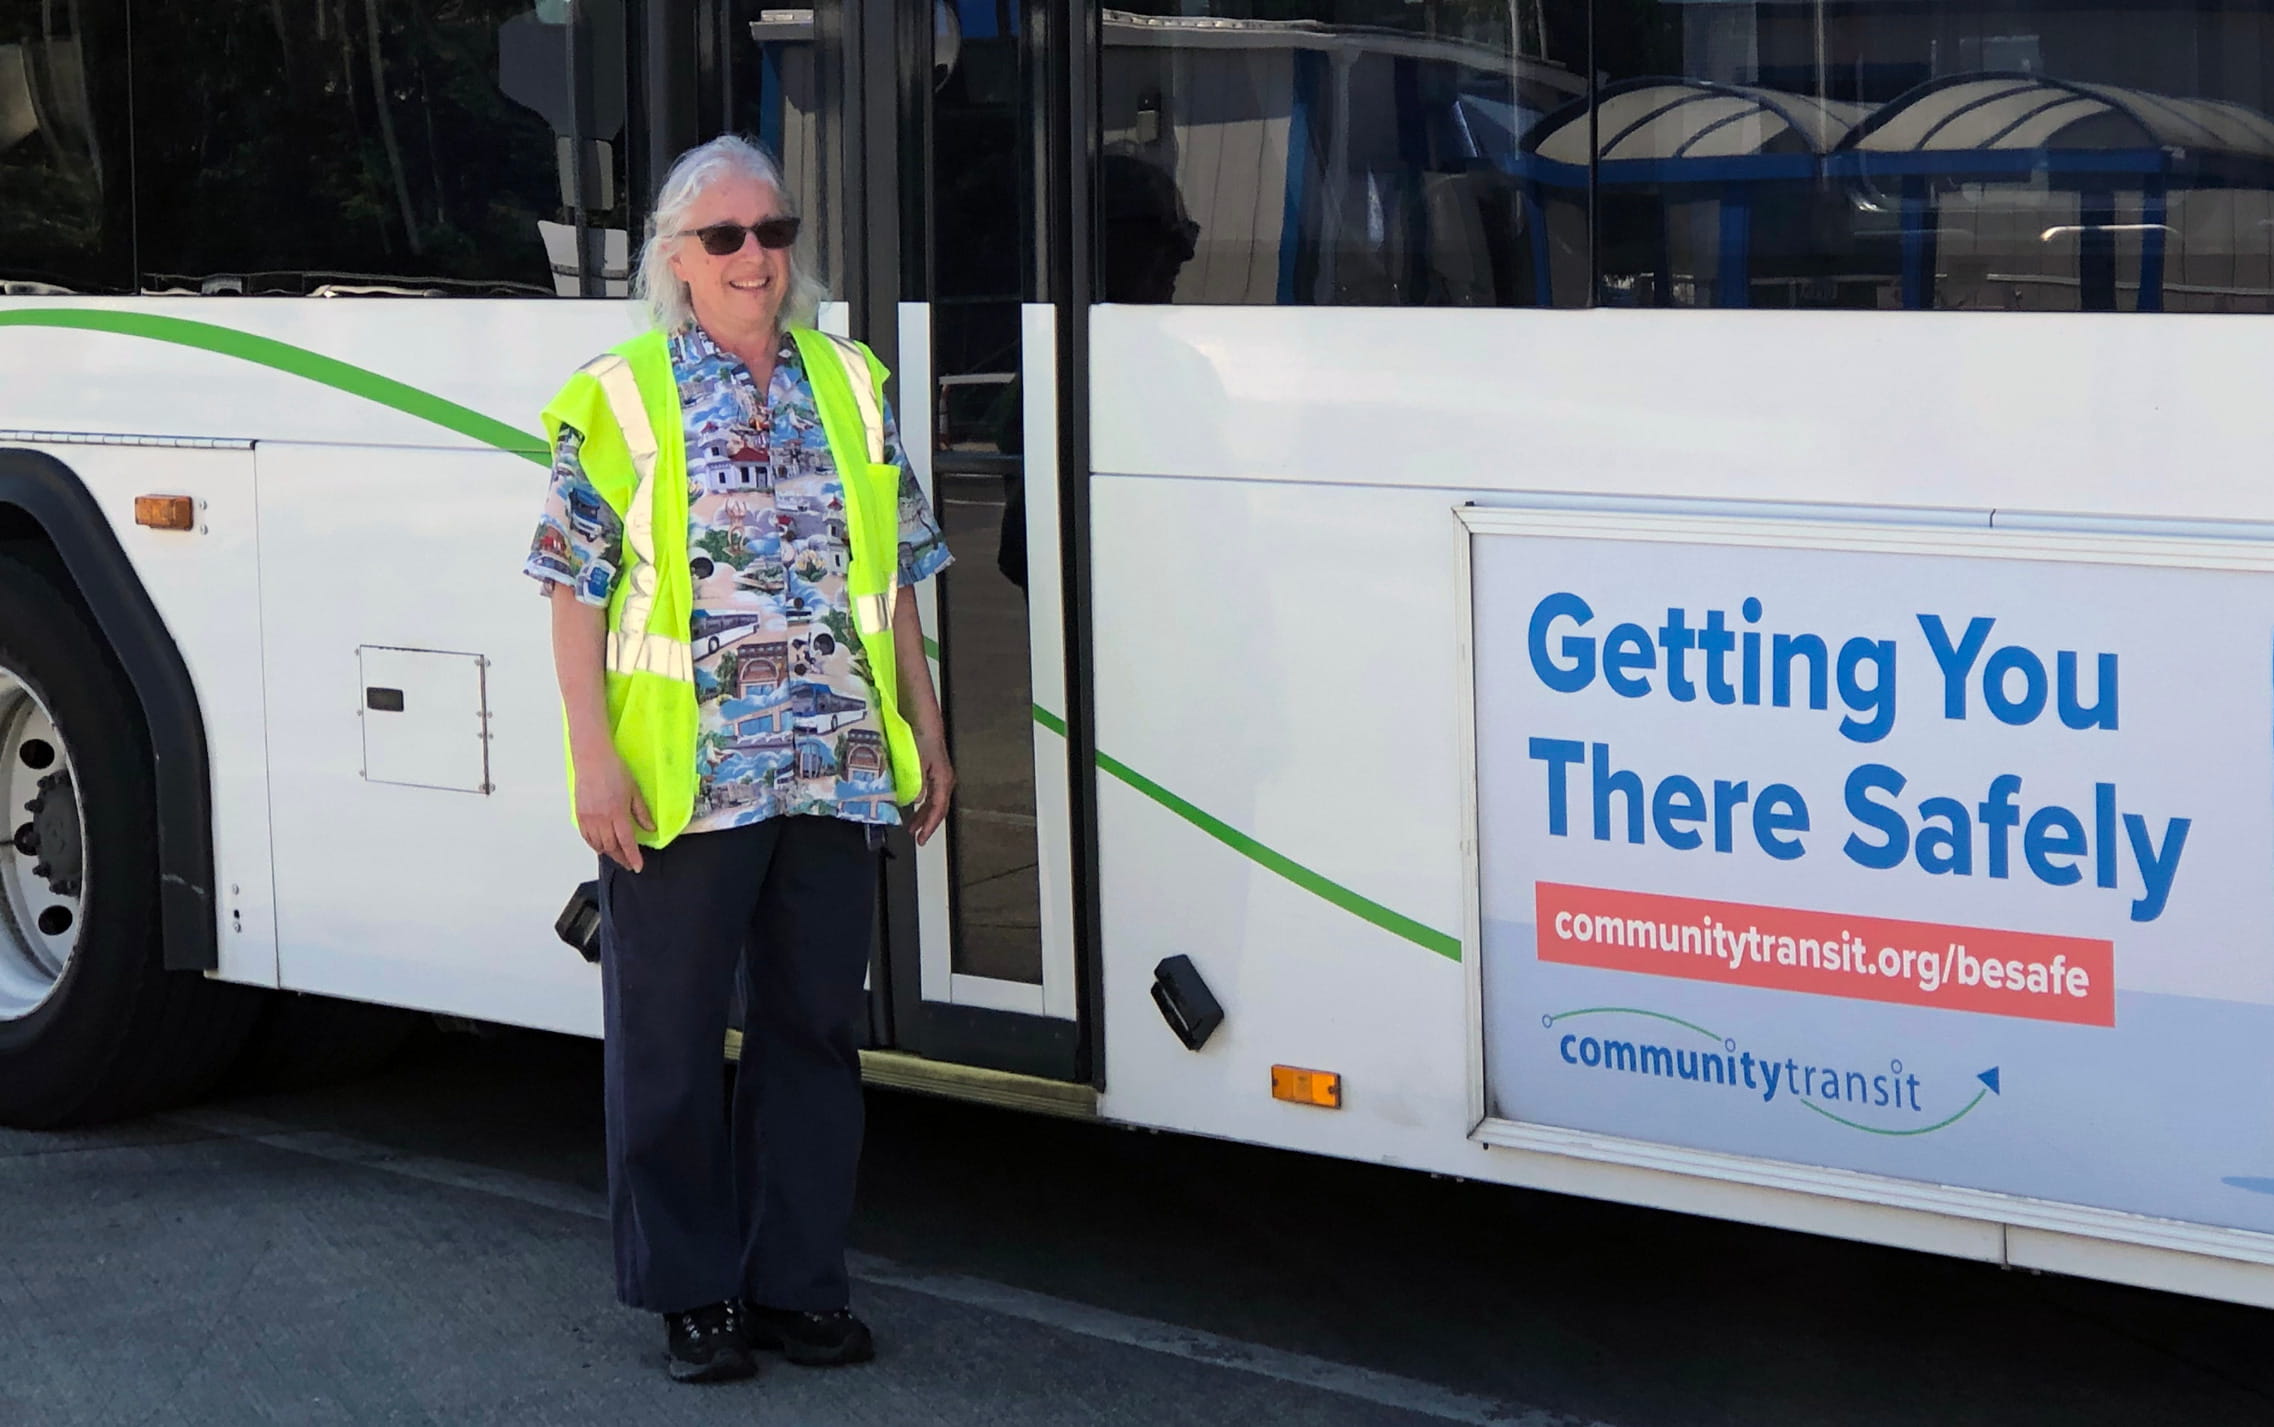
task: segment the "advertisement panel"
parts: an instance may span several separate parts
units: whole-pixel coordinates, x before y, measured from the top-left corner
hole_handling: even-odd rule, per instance
[[[1487,1117],[2274,1233],[2274,573],[2193,563],[2178,542],[1937,535],[1750,534],[1732,523],[1496,513],[1470,518],[1479,924]]]

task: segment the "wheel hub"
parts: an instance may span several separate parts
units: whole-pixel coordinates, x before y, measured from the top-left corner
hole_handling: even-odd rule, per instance
[[[71,750],[51,716],[29,684],[13,670],[0,665],[0,1023],[20,1019],[37,1010],[60,986],[75,956],[83,927],[87,891],[86,842]]]
[[[37,794],[24,806],[33,819],[18,829],[14,841],[18,852],[38,859],[32,870],[58,896],[77,897],[82,887],[83,857],[79,815],[74,788],[67,770],[59,770],[39,778]]]

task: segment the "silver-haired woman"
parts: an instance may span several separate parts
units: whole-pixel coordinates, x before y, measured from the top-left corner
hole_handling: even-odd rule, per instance
[[[654,326],[577,371],[544,411],[554,453],[550,490],[525,569],[548,591],[576,825],[600,858],[607,1140],[618,1293],[622,1303],[663,1314],[670,1375],[688,1382],[749,1376],[762,1349],[808,1364],[863,1362],[874,1353],[870,1330],[849,1312],[845,1247],[864,1123],[857,1048],[883,827],[907,820],[920,843],[942,824],[954,783],[911,587],[950,563],[938,526],[901,453],[876,361],[864,348],[814,331],[818,291],[794,256],[798,225],[777,166],[754,144],[724,136],[682,155],[663,182],[636,279]],[[728,1108],[717,1063],[738,976],[744,1006],[740,1070]]]

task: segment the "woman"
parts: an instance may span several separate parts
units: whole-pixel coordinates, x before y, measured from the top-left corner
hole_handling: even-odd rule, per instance
[[[874,1356],[870,1330],[849,1312],[845,1250],[863,1122],[857,1048],[883,827],[908,819],[919,843],[941,826],[954,785],[911,587],[950,563],[934,517],[902,458],[873,355],[813,330],[818,291],[793,256],[797,227],[778,168],[757,146],[725,136],[682,155],[661,187],[636,280],[654,327],[578,370],[544,412],[554,451],[552,485],[525,570],[548,590],[577,827],[600,857],[607,1139],[618,1293],[622,1303],[664,1315],[670,1375],[686,1382],[750,1376],[754,1349],[780,1350],[794,1363],[848,1363]],[[745,1009],[740,1070],[727,1108],[717,1064],[737,976]]]

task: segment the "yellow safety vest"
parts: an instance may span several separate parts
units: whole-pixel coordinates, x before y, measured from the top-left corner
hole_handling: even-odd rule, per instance
[[[657,826],[638,835],[646,847],[666,846],[691,822],[698,785],[697,756],[700,722],[691,639],[693,585],[688,547],[689,498],[683,419],[666,334],[656,329],[632,338],[576,371],[542,412],[548,436],[556,444],[563,424],[583,434],[579,457],[587,478],[623,523],[624,561],[607,606],[606,695],[611,732]],[[885,462],[882,397],[887,370],[864,345],[807,329],[792,329],[845,497],[850,560],[846,586],[889,752],[897,802],[914,803],[923,783],[912,732],[899,710],[892,618],[898,583],[900,466]],[[568,760],[572,815],[575,770]]]

